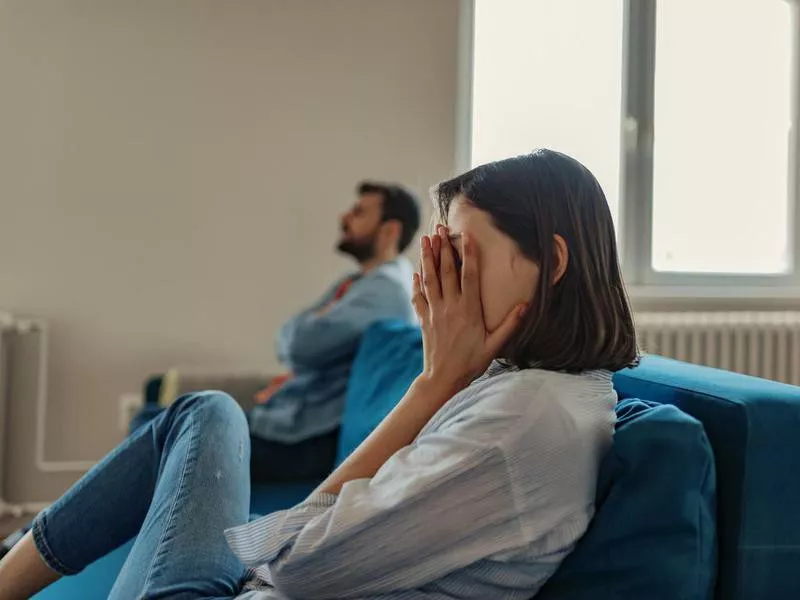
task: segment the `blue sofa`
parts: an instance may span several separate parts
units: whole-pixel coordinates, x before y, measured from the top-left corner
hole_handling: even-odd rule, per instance
[[[598,511],[594,522],[577,548],[539,596],[558,600],[620,598],[714,598],[718,600],[755,600],[800,598],[800,388],[656,357],[646,356],[639,367],[617,373],[614,382],[621,400],[620,424],[643,422],[642,415],[649,415],[649,427],[617,429],[614,452],[618,463],[637,462],[636,476],[613,474],[613,468],[604,462],[598,487]],[[400,396],[421,367],[421,338],[416,328],[389,322],[376,324],[364,336],[352,372],[340,444],[340,460],[356,446]],[[130,542],[73,577],[62,580],[35,598],[42,600],[77,598],[88,600],[105,598],[130,548]],[[316,482],[301,485],[259,486],[252,491],[252,512],[263,514],[300,502]],[[628,433],[639,430],[639,439]]]

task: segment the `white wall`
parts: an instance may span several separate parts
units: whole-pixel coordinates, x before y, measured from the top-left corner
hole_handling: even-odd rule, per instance
[[[52,322],[51,411],[47,425],[47,458],[62,460],[97,459],[122,438],[116,426],[118,395],[139,388],[147,375],[174,364],[243,369],[276,368],[271,337],[282,319],[321,290],[347,264],[333,253],[338,213],[352,201],[352,187],[362,177],[397,179],[421,192],[453,171],[458,0],[68,0],[0,0],[0,308],[46,317]],[[10,498],[50,500],[78,475],[35,475],[32,468],[32,391],[12,399],[16,446],[9,449]]]

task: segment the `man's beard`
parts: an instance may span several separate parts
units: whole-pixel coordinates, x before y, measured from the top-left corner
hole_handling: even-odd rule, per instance
[[[360,263],[370,260],[375,257],[375,238],[372,236],[368,238],[359,240],[343,239],[337,245],[337,249],[341,252],[351,256]]]

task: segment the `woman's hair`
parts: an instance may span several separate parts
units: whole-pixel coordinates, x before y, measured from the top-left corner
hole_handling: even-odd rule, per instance
[[[446,224],[451,203],[460,197],[490,215],[495,226],[515,241],[521,252],[540,266],[540,280],[524,320],[502,354],[504,361],[520,368],[532,367],[573,373],[593,369],[619,370],[638,363],[638,353],[633,320],[619,265],[613,221],[604,193],[592,173],[573,158],[551,150],[541,149],[529,154],[483,165],[435,187],[434,198],[442,222]],[[554,249],[554,235],[559,235],[567,242],[568,264],[560,281],[553,283],[556,257]]]

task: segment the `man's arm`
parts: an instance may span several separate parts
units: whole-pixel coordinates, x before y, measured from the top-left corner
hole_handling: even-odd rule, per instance
[[[368,327],[377,320],[402,316],[408,313],[406,302],[410,306],[410,301],[397,282],[383,275],[377,275],[357,281],[343,298],[323,311],[307,311],[294,318],[280,330],[278,342],[279,354],[293,370],[321,368],[342,357],[354,353],[361,336]]]
[[[329,287],[321,297],[317,299],[315,303],[303,309],[298,313],[294,315],[281,325],[275,338],[277,356],[282,364],[288,365],[290,349],[287,344],[292,338],[292,333],[296,326],[297,322],[302,320],[314,313],[322,310],[334,297],[336,291],[342,283],[341,279]]]

